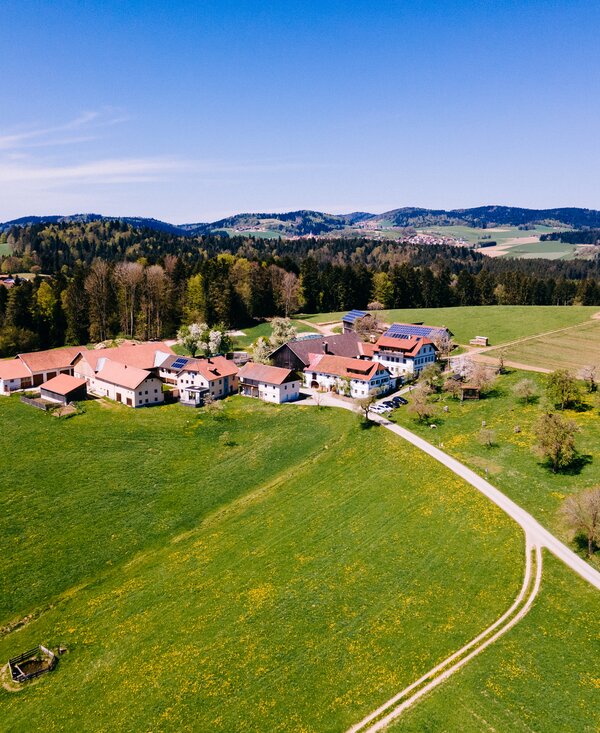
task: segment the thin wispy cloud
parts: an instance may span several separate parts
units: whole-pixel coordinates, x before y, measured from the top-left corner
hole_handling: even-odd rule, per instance
[[[121,112],[110,110],[102,110],[100,111],[87,111],[68,121],[59,125],[45,127],[41,126],[29,126],[16,130],[4,132],[0,131],[0,151],[6,151],[34,147],[49,147],[87,141],[97,138],[101,129],[125,122],[130,118]]]
[[[73,165],[53,165],[7,164],[0,166],[0,184],[30,183],[28,184],[61,185],[67,181],[85,184],[114,184],[160,180],[164,175],[191,169],[190,163],[175,158],[159,157],[110,159],[92,161]]]

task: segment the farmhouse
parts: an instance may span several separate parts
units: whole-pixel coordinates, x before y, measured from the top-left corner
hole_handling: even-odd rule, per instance
[[[75,356],[72,361],[74,375],[85,379],[89,382],[94,379],[100,361],[104,359],[151,371],[158,370],[161,363],[174,353],[172,349],[162,342],[147,342],[138,344],[128,344],[113,348],[85,350]]]
[[[26,366],[31,375],[33,387],[37,387],[59,374],[73,374],[73,368],[72,363],[75,357],[88,351],[85,347],[78,347],[71,347],[59,348],[42,351],[19,354],[17,358]]]
[[[315,355],[310,364],[304,371],[305,386],[314,388],[330,390],[356,398],[361,398],[386,392],[390,389],[391,385],[390,373],[383,365],[372,361],[323,354]]]
[[[269,402],[282,403],[297,400],[300,394],[300,380],[292,370],[249,362],[239,370],[240,395],[255,397]]]
[[[31,370],[18,358],[10,359],[0,360],[0,394],[7,395],[16,390],[31,388],[33,384]]]
[[[113,361],[103,356],[97,363],[97,370],[93,378],[87,380],[90,387],[90,391],[99,396],[107,397],[131,407],[149,406],[164,403],[161,380],[147,370]]]
[[[65,405],[71,402],[87,399],[87,384],[85,380],[76,378],[67,374],[61,374],[40,385],[40,397],[43,399]]]
[[[216,356],[199,359],[192,359],[185,357],[181,357],[180,361],[185,362],[181,367],[177,375],[177,385],[182,403],[194,406],[201,406],[206,398],[217,399],[226,397],[238,391],[238,368],[233,362],[222,356]]]
[[[364,345],[355,332],[328,336],[316,335],[307,338],[294,339],[276,349],[269,357],[275,366],[300,372],[309,365],[311,355],[320,354],[328,354],[350,358],[359,358],[362,354],[361,349]]]
[[[392,376],[397,377],[404,375],[418,374],[426,365],[436,362],[437,348],[429,338],[418,336],[404,338],[400,336],[384,336],[380,337],[375,346],[373,359],[386,367]]]

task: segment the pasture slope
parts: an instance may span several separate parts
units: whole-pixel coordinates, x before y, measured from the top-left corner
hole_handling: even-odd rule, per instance
[[[502,512],[446,469],[378,426],[361,430],[356,416],[345,411],[296,406],[274,406],[235,397],[218,409],[194,411],[176,405],[137,411],[100,401],[86,404],[86,412],[65,422],[31,409],[12,398],[0,402],[0,450],[11,459],[1,493],[0,529],[8,541],[0,559],[4,625],[27,614],[30,621],[0,637],[0,660],[40,642],[69,648],[54,673],[16,694],[0,689],[0,730],[20,731],[27,720],[48,731],[342,731],[470,640],[509,609],[522,583],[524,539],[520,530]]]
[[[596,306],[476,306],[437,308],[398,309],[377,311],[374,315],[386,322],[423,322],[429,325],[445,325],[455,334],[455,341],[460,344],[467,344],[472,337],[479,335],[489,336],[491,346],[499,345],[511,341],[587,322],[600,309]],[[317,324],[340,321],[345,312],[334,312],[306,316],[306,320]]]
[[[574,574],[550,554],[546,553],[541,591],[531,611],[513,630],[416,706],[406,712],[390,729],[390,733],[436,733],[440,731],[460,731],[467,733],[522,731],[530,732],[595,733],[600,727],[600,710],[597,703],[600,687],[600,676],[597,669],[600,626],[598,619],[598,592]]]
[[[506,347],[503,351],[506,360],[520,364],[552,370],[565,368],[577,373],[582,367],[594,364],[600,371],[600,319],[596,318],[587,322],[560,331],[522,340]],[[486,351],[486,356],[499,357],[499,350]]]
[[[443,446],[443,450],[480,474],[487,474],[494,485],[533,516],[563,542],[569,542],[569,537],[559,517],[559,510],[565,496],[600,484],[600,421],[596,395],[584,395],[585,409],[563,411],[566,417],[576,422],[580,430],[575,439],[580,458],[570,471],[555,474],[542,464],[534,452],[536,441],[535,424],[542,413],[544,404],[543,397],[547,376],[539,374],[515,370],[498,378],[490,395],[482,400],[461,402],[445,396],[442,403],[437,403],[435,442]],[[432,440],[432,432],[427,425],[418,423],[406,410],[396,410],[392,417],[394,421],[428,440]],[[524,378],[532,380],[536,386],[536,396],[529,405],[518,400],[514,393],[514,386]],[[488,447],[480,441],[479,435],[483,422],[494,434],[493,447]],[[593,560],[592,564],[600,571],[600,562]],[[448,413],[441,411],[441,404],[448,406]]]

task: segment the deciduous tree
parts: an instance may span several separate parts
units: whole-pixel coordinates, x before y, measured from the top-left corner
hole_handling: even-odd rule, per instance
[[[537,450],[541,457],[547,460],[554,474],[568,467],[573,461],[576,455],[575,436],[578,431],[578,425],[573,421],[567,419],[556,413],[549,413],[542,416],[537,423],[534,430],[538,442]]]
[[[111,269],[107,262],[97,259],[91,265],[89,274],[85,281],[85,289],[88,296],[89,304],[90,336],[93,340],[100,341],[106,340],[109,334],[112,289],[111,280]]]
[[[429,388],[424,384],[418,385],[418,387],[411,391],[411,401],[408,407],[409,413],[416,415],[419,422],[427,422],[433,415],[435,411],[433,405],[427,401],[430,393]]]
[[[566,498],[561,509],[561,515],[568,529],[574,534],[580,533],[584,534],[587,541],[587,555],[592,556],[594,544],[600,544],[600,487],[594,487]]]
[[[537,394],[537,388],[535,383],[533,380],[525,378],[516,383],[513,389],[514,393],[518,399],[523,401],[525,404],[529,404]]]
[[[555,371],[549,376],[546,389],[546,393],[549,401],[554,405],[562,409],[579,402],[581,396],[579,386],[574,376],[567,369],[560,369]]]
[[[297,330],[293,325],[289,318],[273,318],[270,323],[272,331],[269,342],[273,350],[293,339],[297,337]]]
[[[270,363],[270,355],[272,351],[272,348],[267,341],[263,337],[259,337],[254,344],[252,352],[252,359],[255,363],[268,364]]]

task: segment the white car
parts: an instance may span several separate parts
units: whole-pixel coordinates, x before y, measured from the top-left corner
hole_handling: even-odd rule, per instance
[[[378,414],[382,414],[390,411],[390,408],[380,404],[375,405],[370,407],[370,411],[375,413]]]

